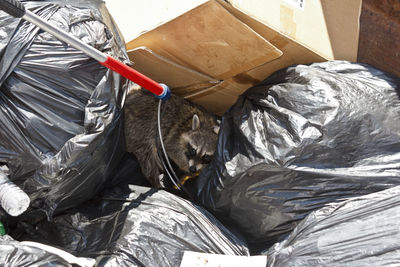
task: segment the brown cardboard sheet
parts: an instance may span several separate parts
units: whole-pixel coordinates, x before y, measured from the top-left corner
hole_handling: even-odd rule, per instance
[[[214,86],[220,83],[220,81],[216,80],[209,76],[196,71],[176,63],[165,57],[159,55],[146,47],[139,47],[128,51],[129,58],[134,63],[134,67],[136,70],[158,82],[166,84],[172,89],[174,93],[180,95]]]
[[[193,69],[219,80],[227,79],[238,74],[280,57],[282,52],[246,25],[231,14],[216,1],[212,0],[207,2],[172,20],[150,31],[127,43],[128,50],[142,46],[146,46],[159,55],[166,57],[182,65]]]
[[[283,55],[277,59],[259,66],[248,71],[238,74],[232,78],[232,82],[235,83],[235,87],[241,88],[244,90],[249,87],[257,84],[269,76],[269,75],[278,70],[295,64],[309,64],[315,62],[321,62],[326,60],[325,58],[319,55],[310,49],[300,44],[289,37],[281,34],[275,30],[226,3],[224,6],[230,13],[250,27],[268,41],[283,52]]]
[[[226,80],[220,84],[203,91],[192,95],[188,95],[184,97],[204,107],[210,111],[216,114],[221,115],[237,100],[237,98],[243,91],[242,89],[237,87],[231,80]]]

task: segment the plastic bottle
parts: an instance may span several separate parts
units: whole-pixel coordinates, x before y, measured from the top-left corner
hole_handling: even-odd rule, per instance
[[[0,171],[0,205],[9,215],[13,216],[17,216],[21,214],[28,208],[30,203],[30,199],[28,195],[22,190],[9,180],[5,173]]]

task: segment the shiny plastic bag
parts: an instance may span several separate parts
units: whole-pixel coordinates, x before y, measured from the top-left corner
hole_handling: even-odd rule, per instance
[[[224,222],[235,226],[242,231],[255,252],[265,249],[277,241],[287,236],[307,214],[329,203],[386,189],[400,184],[400,104],[398,92],[400,81],[370,66],[340,61],[331,61],[308,66],[298,65],[276,72],[259,85],[252,88],[240,96],[236,104],[224,115],[220,132],[218,149],[210,166],[199,178],[198,182],[200,202],[210,209]]]
[[[200,252],[233,255],[249,255],[247,245],[228,230],[217,220],[205,210],[179,197],[165,191],[139,186],[125,185],[106,190],[97,198],[64,213],[54,217],[54,221],[50,222],[45,220],[36,225],[24,227],[26,234],[20,239],[45,242],[50,245],[60,247],[73,254],[80,257],[97,258],[97,266],[168,266],[172,267],[179,266],[185,250]]]
[[[293,231],[285,241],[275,244],[268,252],[268,266],[377,266],[400,266],[400,260],[400,217],[400,186],[379,192],[347,200],[343,202],[329,204],[322,208],[309,214]]]
[[[63,251],[56,248],[33,242],[19,242],[12,239],[9,235],[0,236],[0,260],[1,266],[33,266],[40,267],[38,266],[49,267],[70,267],[74,266],[89,267],[94,266],[95,262],[94,259],[82,258],[78,258]]]
[[[98,193],[123,155],[124,145],[121,105],[128,82],[81,52],[71,47],[26,21],[13,18],[0,10],[0,89],[0,164],[6,164],[9,170],[10,180],[22,188],[31,198],[31,206],[45,211],[49,217],[57,210],[61,210],[78,205]],[[91,1],[84,0],[68,1],[23,1],[26,7],[52,24],[70,33],[92,46],[121,60],[128,61],[124,44],[103,2],[99,0]]]

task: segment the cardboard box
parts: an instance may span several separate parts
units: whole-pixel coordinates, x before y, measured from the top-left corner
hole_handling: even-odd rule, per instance
[[[224,80],[243,72],[275,59],[281,56],[282,52],[258,34],[245,24],[236,18],[220,4],[216,1],[208,1],[181,15],[177,18],[167,22],[148,32],[144,33],[137,38],[127,42],[127,47],[128,51],[137,47],[142,46],[149,48],[159,55],[169,58],[178,63],[220,80]]]
[[[357,61],[357,56],[359,33],[359,19],[361,11],[362,0],[277,0],[271,1],[249,0],[229,0],[232,6],[276,30],[294,40],[325,58],[330,60],[335,59],[343,59],[353,61]]]
[[[177,3],[172,0],[127,1],[119,0],[111,0],[106,2],[110,12],[118,24],[125,39],[129,55],[136,69],[158,81],[168,84],[173,92],[200,104],[218,114],[222,114],[235,102],[237,97],[248,88],[258,83],[277,70],[295,64],[305,64],[333,59],[356,60],[358,44],[358,19],[361,8],[361,0],[277,0],[273,1],[251,0],[230,0],[231,4],[221,0],[190,0]]]

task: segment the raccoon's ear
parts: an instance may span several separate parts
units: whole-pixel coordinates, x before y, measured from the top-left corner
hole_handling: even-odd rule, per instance
[[[220,126],[214,126],[213,129],[214,133],[218,135],[220,130]]]
[[[192,130],[194,130],[194,131],[199,129],[200,127],[200,122],[199,118],[197,114],[195,114],[193,115],[192,124]]]

